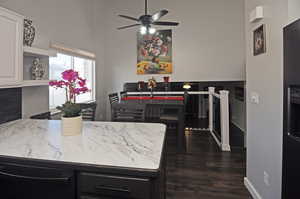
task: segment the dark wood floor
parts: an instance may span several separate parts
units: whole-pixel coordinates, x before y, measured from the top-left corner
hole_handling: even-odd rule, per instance
[[[176,140],[174,136],[168,134],[167,143],[167,199],[251,199],[250,195],[247,191],[243,184],[243,179],[245,175],[245,152],[240,149],[230,153],[226,152],[221,152],[208,132],[186,132],[187,142],[187,154],[177,154],[175,146]]]

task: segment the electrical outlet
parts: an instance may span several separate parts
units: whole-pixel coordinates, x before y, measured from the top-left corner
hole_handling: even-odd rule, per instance
[[[266,186],[270,186],[269,175],[265,170],[264,172],[264,182]]]
[[[255,104],[259,104],[260,100],[260,97],[258,93],[254,92],[252,92],[250,97],[251,103]]]

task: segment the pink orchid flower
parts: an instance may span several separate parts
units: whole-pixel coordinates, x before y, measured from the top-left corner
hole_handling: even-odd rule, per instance
[[[86,79],[79,77],[79,73],[71,69],[69,70],[67,70],[62,73],[62,80],[58,81],[57,80],[49,82],[49,85],[55,88],[65,88],[66,92],[66,98],[67,102],[75,103],[76,99],[76,96],[90,91],[86,86]]]

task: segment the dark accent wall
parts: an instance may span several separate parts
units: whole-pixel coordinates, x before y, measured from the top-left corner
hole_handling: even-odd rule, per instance
[[[22,115],[22,89],[20,88],[13,88],[9,89],[0,89],[0,124],[10,121],[21,119]]]

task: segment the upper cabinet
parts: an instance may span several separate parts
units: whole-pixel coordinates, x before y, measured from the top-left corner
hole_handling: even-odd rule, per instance
[[[0,7],[0,67],[0,87],[13,86],[21,84],[23,76],[22,72],[23,66],[23,20],[24,20],[23,16],[8,10]]]

